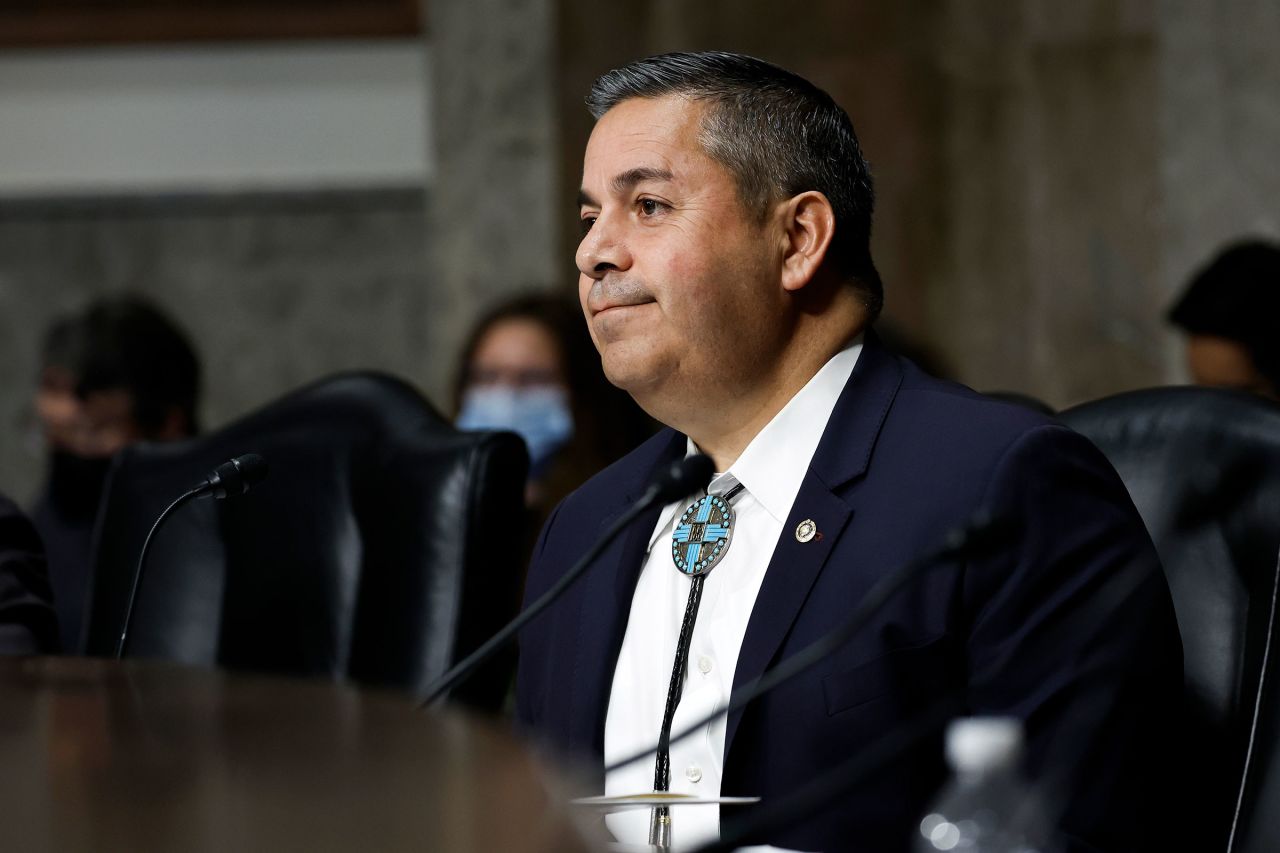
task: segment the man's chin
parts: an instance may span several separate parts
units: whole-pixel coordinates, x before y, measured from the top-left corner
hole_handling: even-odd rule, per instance
[[[635,391],[643,388],[648,384],[643,374],[628,366],[611,369],[605,366],[604,373],[609,382],[618,388],[634,395]]]
[[[652,390],[659,384],[657,373],[648,359],[627,353],[624,346],[616,344],[606,348],[602,356],[602,366],[606,377],[610,383],[634,396]]]

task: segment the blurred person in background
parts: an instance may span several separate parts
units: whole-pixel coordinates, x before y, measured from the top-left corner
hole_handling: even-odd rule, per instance
[[[93,527],[112,457],[133,442],[174,440],[192,435],[197,431],[196,409],[200,385],[199,361],[186,335],[153,304],[132,295],[97,300],[82,310],[55,321],[45,335],[35,407],[47,454],[46,483],[31,513],[48,555],[48,568],[64,651],[78,651],[86,596],[91,571]]]
[[[459,429],[499,429],[517,432],[525,441],[532,459],[525,500],[531,511],[530,545],[548,511],[577,486],[653,434],[653,423],[626,394],[607,382],[575,301],[551,295],[526,294],[494,306],[474,327],[463,350],[454,384],[454,401]]]
[[[52,597],[44,554],[39,537],[30,522],[10,499],[0,493],[0,655],[48,654],[59,650],[58,626],[51,601]]]
[[[1187,334],[1187,362],[1194,382],[1198,384],[1239,389],[1276,399],[1280,397],[1280,246],[1257,240],[1236,243],[1223,250],[1194,276],[1186,290],[1170,311],[1169,320]]]

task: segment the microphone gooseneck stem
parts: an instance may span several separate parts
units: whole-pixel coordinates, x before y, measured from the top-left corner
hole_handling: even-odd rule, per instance
[[[725,829],[720,837],[696,848],[692,853],[731,853],[779,828],[784,827],[837,801],[843,793],[881,768],[898,759],[926,739],[937,735],[949,720],[964,710],[964,704],[954,696],[946,696],[930,707],[877,738],[864,749],[853,754],[830,770],[780,799],[762,803],[754,809],[750,816]]]
[[[754,680],[733,692],[728,703],[702,718],[691,723],[670,738],[670,742],[677,742],[692,735],[714,720],[732,713],[816,664],[840,648],[866,625],[884,603],[919,574],[948,560],[990,548],[1002,542],[1010,529],[1006,520],[976,515],[966,527],[953,531],[941,546],[898,567],[880,578],[868,591],[845,622],[827,634],[765,671]],[[634,753],[605,767],[606,774],[648,757],[657,750],[655,746]]]
[[[721,837],[695,849],[694,853],[728,853],[832,806],[879,767],[900,758],[927,738],[939,735],[950,717],[973,712],[962,691],[953,687],[945,689],[930,707],[891,730],[864,749],[782,797],[762,804],[722,833]],[[1051,824],[1056,826],[1064,813],[1074,783],[1081,783],[1088,751],[1077,747],[1087,741],[1089,731],[1110,717],[1122,693],[1115,685],[1109,690],[1083,690],[1086,699],[1071,714],[1072,724],[1054,740],[1078,746],[1067,753],[1067,762],[1041,770],[1040,778],[1030,780],[1032,787],[1040,791]],[[1030,649],[1043,649],[1049,655],[1059,638],[1087,631],[1089,624],[1099,624],[1131,610],[1131,598],[1148,579],[1132,560],[1106,580],[1097,603],[1031,642]],[[1106,661],[1079,669],[1078,684],[1082,688],[1099,679],[1116,677],[1116,665]],[[971,674],[970,683],[987,683],[1001,676],[1003,662],[995,662]],[[1278,564],[1276,589],[1280,591],[1280,568]],[[1276,602],[1273,595],[1271,615],[1274,619]],[[1149,612],[1139,618],[1151,618]]]
[[[1275,577],[1273,581],[1269,611],[1262,662],[1259,669],[1259,680],[1251,715],[1250,734],[1247,744],[1244,760],[1244,768],[1237,793],[1230,833],[1228,839],[1227,853],[1233,853],[1236,849],[1235,842],[1245,796],[1251,775],[1256,773],[1252,770],[1255,740],[1262,708],[1266,675],[1269,670],[1267,659],[1271,652],[1271,639],[1277,612],[1277,598],[1280,593],[1280,555],[1278,555]]]
[[[424,708],[442,698],[448,690],[473,674],[481,665],[517,636],[520,630],[555,601],[576,580],[583,574],[622,530],[655,505],[689,493],[698,488],[712,476],[714,466],[709,457],[696,453],[658,471],[655,478],[632,507],[618,517],[579,560],[547,591],[496,634],[426,688],[420,695],[417,707]]]
[[[722,833],[721,837],[695,849],[694,853],[731,853],[756,839],[810,817],[822,809],[832,807],[879,768],[901,757],[928,738],[940,735],[949,718],[972,711],[961,690],[952,687],[944,690],[930,707],[885,733],[876,741],[785,796],[762,804]],[[1100,622],[1125,611],[1131,597],[1142,585],[1145,577],[1130,564],[1125,571],[1118,572],[1106,581],[1107,587],[1099,608],[1091,608],[1065,627],[1041,636],[1036,647],[1051,648],[1056,638],[1076,631],[1084,621]],[[1041,778],[1029,780],[1032,788],[1040,790],[1052,825],[1057,825],[1069,800],[1070,780],[1079,777],[1088,751],[1076,748],[1074,761],[1042,771]],[[1089,730],[1110,716],[1121,693],[1116,689],[1094,693],[1071,715],[1076,724],[1056,739],[1076,746],[1086,742]],[[1078,672],[1081,685],[1115,674],[1113,665],[1106,662],[1089,665]],[[972,678],[982,683],[1000,675],[1000,664],[978,671]]]
[[[120,634],[113,657],[118,661],[122,658],[127,647],[127,640],[136,599],[144,571],[145,561],[154,535],[165,520],[178,508],[200,494],[202,490],[198,487],[187,492],[177,498],[159,515],[146,536],[141,550],[128,597]]]
[[[579,577],[583,574],[613,540],[617,534],[650,508],[663,494],[657,486],[651,486],[639,501],[615,520],[584,555],[545,593],[496,634],[430,685],[426,689],[418,704],[422,709],[441,698],[448,690],[473,673],[477,667],[513,639],[524,626],[548,607]]]

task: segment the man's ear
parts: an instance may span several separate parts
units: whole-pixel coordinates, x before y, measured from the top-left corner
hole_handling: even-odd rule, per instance
[[[785,290],[792,292],[800,290],[813,280],[830,251],[835,229],[834,211],[830,202],[824,194],[816,191],[806,191],[784,202],[779,211],[784,241],[783,252],[782,285]]]

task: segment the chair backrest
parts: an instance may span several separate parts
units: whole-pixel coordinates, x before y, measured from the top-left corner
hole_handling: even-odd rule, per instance
[[[200,499],[178,510],[154,538],[130,633],[129,654],[198,664],[342,679],[419,691],[516,613],[524,575],[519,558],[527,455],[521,439],[510,433],[458,432],[407,384],[388,376],[358,372],[324,380],[299,390],[215,433],[184,442],[133,446],[116,458],[95,535],[95,569],[86,628],[86,653],[106,656],[113,652],[141,545],[150,526],[168,502],[199,482],[218,464],[248,451],[262,454],[271,466],[267,479],[244,496],[224,501]],[[511,659],[458,688],[456,699],[496,709],[506,691]]]
[[[1276,633],[1272,628],[1280,546],[1280,407],[1265,399],[1218,389],[1175,386],[1125,393],[1063,411],[1059,419],[1091,439],[1103,451],[1123,479],[1156,544],[1171,590],[1184,648],[1186,739],[1174,745],[1187,772],[1179,781],[1187,804],[1193,808],[1185,850],[1226,850],[1236,821],[1246,822],[1255,809],[1257,777],[1270,757],[1249,748],[1261,722],[1255,713],[1264,679],[1274,680]]]

